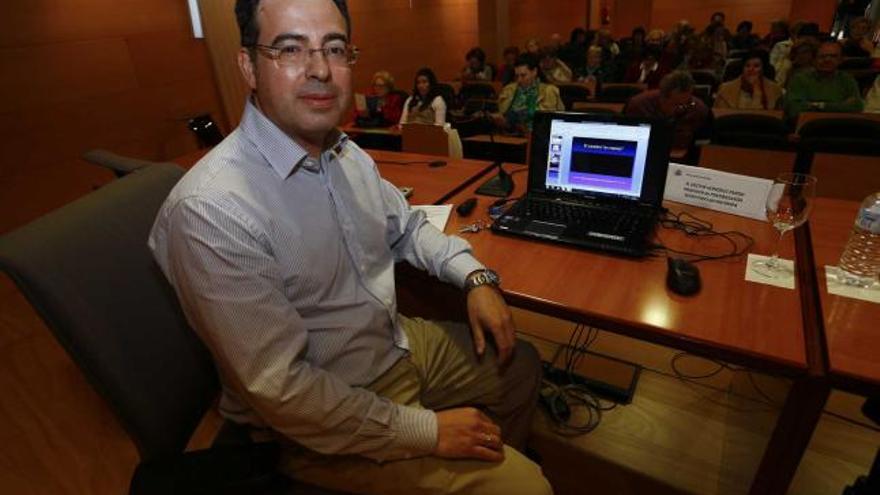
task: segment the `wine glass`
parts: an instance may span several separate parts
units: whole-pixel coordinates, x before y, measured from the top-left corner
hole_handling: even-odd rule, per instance
[[[793,271],[779,261],[778,254],[780,243],[785,233],[803,224],[807,219],[811,210],[816,188],[816,177],[798,173],[782,173],[777,176],[772,185],[766,201],[767,220],[779,232],[771,258],[753,263],[753,270],[761,275],[770,278],[783,278],[793,276]]]

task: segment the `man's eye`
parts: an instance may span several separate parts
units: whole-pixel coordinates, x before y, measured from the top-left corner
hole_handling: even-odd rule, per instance
[[[279,48],[279,54],[283,56],[296,56],[302,52],[302,47],[294,45],[284,46]]]
[[[335,56],[341,56],[346,54],[346,46],[327,46],[325,49],[328,55]]]

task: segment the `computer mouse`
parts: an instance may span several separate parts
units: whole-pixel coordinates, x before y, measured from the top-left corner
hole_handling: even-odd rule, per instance
[[[475,207],[477,202],[477,198],[472,197],[462,202],[456,207],[456,211],[459,216],[469,216]]]
[[[693,295],[699,292],[701,288],[701,284],[699,270],[696,265],[683,259],[682,258],[668,258],[667,287],[674,293],[685,296]]]

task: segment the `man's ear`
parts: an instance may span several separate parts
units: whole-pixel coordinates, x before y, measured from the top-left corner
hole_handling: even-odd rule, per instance
[[[256,91],[256,68],[255,66],[256,60],[252,59],[251,54],[251,50],[243,47],[238,51],[237,61],[243,77],[252,91]]]

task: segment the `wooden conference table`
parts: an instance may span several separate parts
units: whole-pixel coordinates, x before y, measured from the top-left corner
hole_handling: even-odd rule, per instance
[[[682,297],[669,292],[664,284],[667,270],[665,256],[634,260],[553,244],[494,234],[486,230],[465,235],[473,247],[475,256],[500,274],[505,297],[512,305],[720,360],[793,378],[792,386],[749,493],[785,493],[816,423],[801,420],[799,412],[811,405],[820,412],[828,393],[818,381],[823,373],[819,337],[814,333],[813,317],[801,302],[807,286],[799,280],[795,291],[745,281],[746,257],[699,263],[704,289],[695,297]],[[738,230],[750,234],[756,240],[751,252],[770,253],[776,236],[767,223],[669,202],[666,206],[675,212],[686,211],[711,222],[718,231]],[[679,232],[659,228],[657,242],[683,251],[723,253],[730,248],[723,240],[694,240]],[[478,205],[472,217],[452,216],[445,232],[452,233],[482,217],[494,198],[478,196]],[[507,165],[518,184],[513,196],[522,194],[526,177],[522,166]],[[791,260],[795,250],[794,236],[788,235],[782,243],[780,255]],[[474,195],[475,185],[469,186],[451,199],[456,204]],[[544,335],[550,340],[565,343],[569,335]],[[795,459],[788,466],[783,459]]]

